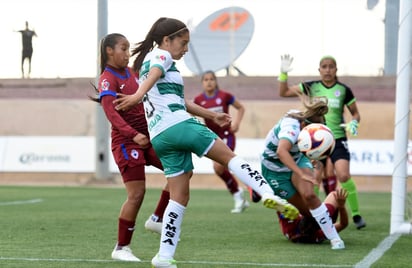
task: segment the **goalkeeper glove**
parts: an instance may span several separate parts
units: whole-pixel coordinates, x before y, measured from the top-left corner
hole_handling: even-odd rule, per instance
[[[288,78],[288,74],[287,73],[292,70],[291,65],[293,61],[293,57],[290,57],[289,53],[281,56],[281,61],[280,74],[278,78],[278,81],[282,82],[286,82]]]
[[[350,133],[353,136],[357,136],[358,134],[358,130],[359,124],[357,120],[353,120],[347,124],[346,125],[346,131]]]
[[[292,57],[288,54],[286,54],[281,56],[281,63],[280,72],[283,73],[287,74],[288,72],[292,70],[291,66],[293,61],[293,57]]]

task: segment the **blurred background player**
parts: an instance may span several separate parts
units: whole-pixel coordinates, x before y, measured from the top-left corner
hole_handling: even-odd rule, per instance
[[[217,134],[227,145],[233,152],[235,150],[236,142],[235,134],[238,130],[245,111],[244,106],[229,92],[221,90],[218,85],[215,73],[211,71],[207,71],[201,76],[203,92],[198,95],[194,98],[194,103],[213,111],[223,113],[229,113],[229,107],[232,106],[237,110],[236,116],[232,117],[232,121],[230,125],[223,127],[219,126],[212,120],[208,119],[204,119],[206,126]],[[235,178],[227,168],[215,161],[213,161],[213,166],[215,174],[219,176],[224,182],[227,188],[234,198],[234,208],[230,211],[233,213],[240,213],[250,205],[244,198],[244,191]]]
[[[22,51],[21,66],[22,78],[26,78],[25,77],[24,65],[26,58],[28,62],[28,69],[27,78],[31,77],[30,76],[31,70],[31,63],[33,51],[32,40],[33,37],[37,37],[37,35],[35,31],[29,29],[29,24],[27,20],[25,23],[25,29],[16,31],[22,33]]]
[[[285,237],[292,242],[297,243],[313,243],[315,244],[322,243],[326,238],[323,232],[319,228],[319,226],[311,216],[303,216],[301,213],[298,218],[294,220],[290,220],[283,217],[281,213],[277,213],[281,230]],[[345,204],[347,196],[347,191],[343,189],[339,189],[331,192],[325,198],[324,202],[337,232],[340,232],[348,226],[348,216]]]
[[[330,157],[329,157],[323,161],[322,160],[322,164],[321,164],[323,168],[321,168],[320,173],[322,185],[326,196],[331,192],[337,189],[337,179],[335,173],[334,167]]]
[[[322,57],[319,63],[319,68],[320,80],[310,81],[291,86],[288,85],[288,72],[292,70],[291,65],[294,59],[289,55],[283,55],[281,58],[281,72],[278,78],[279,82],[279,95],[283,97],[295,97],[302,93],[311,97],[312,101],[320,100],[324,98],[328,100],[329,111],[325,116],[326,124],[332,131],[336,140],[335,148],[330,157],[333,168],[327,167],[328,173],[326,176],[335,176],[342,186],[348,193],[348,202],[351,212],[353,221],[357,229],[365,228],[366,223],[360,214],[359,208],[358,195],[356,185],[350,174],[350,154],[347,141],[348,141],[346,131],[355,137],[358,133],[358,128],[360,120],[360,114],[356,103],[356,99],[351,89],[346,85],[338,81],[336,60],[331,56],[326,56]],[[349,112],[352,118],[350,122],[345,124],[344,115],[345,106]]]
[[[118,220],[118,238],[117,243],[112,253],[112,259],[126,261],[141,261],[132,252],[130,245],[138,213],[144,198],[146,188],[145,183],[145,165],[151,165],[163,170],[161,163],[150,143],[146,120],[142,102],[128,111],[119,111],[115,110],[113,102],[116,98],[118,93],[131,94],[135,93],[139,86],[137,77],[132,69],[128,67],[130,55],[129,49],[130,45],[128,40],[122,34],[114,33],[103,37],[100,44],[100,74],[98,88],[99,96],[90,98],[100,103],[111,125],[111,145],[113,156],[122,177],[127,193],[127,198],[121,208]],[[164,189],[155,212],[161,218],[169,200],[169,193]],[[161,223],[157,223],[153,228],[161,229]]]
[[[265,146],[262,156],[261,167],[263,175],[275,193],[297,207],[302,215],[314,218],[325,235],[331,244],[331,249],[336,250],[345,249],[344,243],[337,232],[333,224],[326,206],[321,201],[315,191],[315,187],[318,183],[315,176],[311,159],[305,156],[299,149],[297,144],[300,131],[306,126],[312,123],[324,123],[324,116],[328,111],[328,105],[324,102],[317,102],[307,103],[304,99],[309,97],[301,96],[305,111],[291,110],[284,115],[274,126],[268,133],[265,139]]]

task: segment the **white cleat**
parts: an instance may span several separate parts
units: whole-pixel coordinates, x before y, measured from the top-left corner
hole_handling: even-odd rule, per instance
[[[231,211],[231,213],[242,213],[244,210],[250,206],[249,202],[245,200],[240,201],[242,202],[235,202],[235,206]]]
[[[234,202],[235,200],[235,205],[233,209],[232,208],[231,213],[241,213],[247,208],[250,206],[248,201],[244,198],[244,190],[241,188],[239,188],[239,191],[233,194]]]
[[[284,199],[280,198],[280,197],[270,193],[264,193],[262,196],[262,201],[264,206],[268,208],[274,209],[283,214],[285,218],[292,220],[296,219],[297,218],[299,214],[299,210],[294,206],[288,202]]]
[[[151,262],[152,266],[152,268],[177,268],[176,261],[173,259],[161,259],[157,253],[153,258]]]
[[[113,250],[111,255],[112,259],[121,261],[136,262],[140,262],[141,260],[135,256],[129,246],[118,247],[117,244],[114,250]]]
[[[144,227],[145,227],[146,230],[156,233],[161,234],[162,228],[162,222],[157,222],[153,221],[151,217],[149,217],[145,223]]]
[[[329,242],[331,242],[331,249],[334,250],[338,250],[345,249],[345,246],[343,240],[342,240],[338,238],[339,239],[333,239]]]

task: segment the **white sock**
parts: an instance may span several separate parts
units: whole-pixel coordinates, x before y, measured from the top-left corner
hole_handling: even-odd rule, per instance
[[[337,231],[336,230],[328,211],[326,206],[323,202],[318,208],[311,210],[310,211],[310,212],[317,222],[327,239],[331,240],[334,239],[340,239],[340,237]]]
[[[186,207],[185,207],[178,203],[170,199],[168,205],[166,208],[164,214],[160,242],[159,253],[159,257],[163,259],[173,259],[179,239],[181,230],[181,226]]]
[[[265,193],[269,193],[274,194],[272,189],[267,182],[259,172],[251,167],[249,163],[248,163],[239,156],[235,156],[229,161],[228,166],[231,171],[245,184],[249,186],[256,192],[261,196]]]
[[[240,187],[239,190],[237,192],[233,193],[233,197],[235,201],[242,201],[244,200],[244,196],[243,191]]]

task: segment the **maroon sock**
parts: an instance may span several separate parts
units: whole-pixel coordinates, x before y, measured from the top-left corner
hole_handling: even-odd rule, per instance
[[[329,192],[335,191],[337,186],[337,180],[336,176],[331,176],[327,178]]]
[[[227,188],[230,192],[232,194],[236,193],[239,189],[239,188],[238,184],[236,180],[233,176],[228,169],[225,169],[223,173],[218,176],[225,182]]]
[[[135,225],[135,221],[130,221],[123,219],[119,218],[118,221],[118,241],[117,245],[120,247],[125,246],[130,244],[134,230]]]
[[[170,193],[167,191],[163,190],[162,192],[156,208],[153,215],[156,217],[158,222],[162,222],[163,215],[166,208],[169,202],[170,197]]]
[[[326,196],[329,194],[329,191],[328,178],[323,178],[322,181],[323,188]]]

